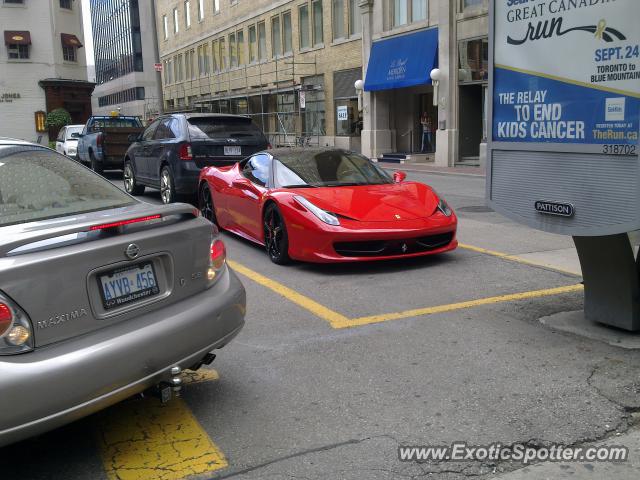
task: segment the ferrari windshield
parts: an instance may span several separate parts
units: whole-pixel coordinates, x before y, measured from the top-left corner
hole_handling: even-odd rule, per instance
[[[23,146],[0,146],[0,227],[13,224],[37,221],[64,216],[125,206],[135,203],[133,199],[109,182],[80,165],[54,152],[37,147]]]
[[[394,182],[387,173],[365,157],[355,153],[339,150],[328,150],[322,151],[314,150],[291,150],[293,151],[277,155],[275,162],[275,180],[277,187],[283,188],[306,187],[343,186],[388,184]]]

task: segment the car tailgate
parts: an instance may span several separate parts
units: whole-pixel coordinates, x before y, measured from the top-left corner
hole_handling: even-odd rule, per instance
[[[102,130],[103,137],[102,142],[103,151],[105,156],[123,158],[132,142],[128,138],[133,134],[137,134],[142,132],[145,129],[141,127],[107,127]]]
[[[251,135],[246,135],[220,139],[200,140],[196,140],[192,141],[192,151],[195,163],[200,168],[225,164],[235,163],[243,159],[267,148],[267,145],[263,138]]]
[[[41,231],[33,227],[32,232],[15,237],[13,241],[10,234],[5,234],[5,241],[0,246],[0,290],[24,309],[33,323],[36,347],[45,345],[85,334],[154,310],[158,310],[207,289],[206,273],[208,266],[212,236],[217,234],[210,223],[201,217],[188,205],[178,204],[168,207],[141,204],[140,209],[114,214],[95,212],[82,221]],[[132,296],[135,281],[145,291],[138,296]],[[129,293],[121,276],[129,276],[131,283]],[[113,291],[105,286],[110,280]],[[117,303],[124,299],[131,303]]]

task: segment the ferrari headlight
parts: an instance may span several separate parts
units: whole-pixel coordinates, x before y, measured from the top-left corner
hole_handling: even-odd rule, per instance
[[[295,201],[315,215],[319,219],[323,222],[329,225],[337,226],[341,225],[339,219],[334,215],[318,207],[305,198],[301,196],[293,196]]]
[[[441,212],[446,216],[449,217],[451,216],[453,212],[444,199],[440,198],[437,208]]]

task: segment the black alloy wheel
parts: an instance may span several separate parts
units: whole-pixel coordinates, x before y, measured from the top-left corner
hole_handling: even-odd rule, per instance
[[[145,190],[145,186],[137,183],[131,162],[128,159],[125,163],[123,173],[123,179],[126,192],[130,194],[135,196],[143,194]]]
[[[272,203],[266,209],[264,216],[264,231],[265,247],[268,255],[272,262],[281,265],[286,264],[290,262],[290,258],[288,254],[288,238],[287,231],[284,219],[278,207]]]
[[[205,181],[200,189],[199,202],[200,211],[203,217],[210,221],[213,224],[218,226],[216,215],[211,192],[209,186]]]

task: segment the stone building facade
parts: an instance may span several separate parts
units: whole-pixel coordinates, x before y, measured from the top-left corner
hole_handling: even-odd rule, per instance
[[[43,119],[45,114],[57,108],[64,108],[70,113],[73,123],[84,123],[91,114],[91,95],[94,84],[87,81],[86,59],[83,47],[83,34],[81,5],[79,1],[61,0],[0,0],[0,27],[3,43],[0,49],[0,136],[7,136],[46,144],[50,138],[54,139],[58,130],[44,128]]]
[[[232,0],[156,0],[160,59],[163,65],[163,89],[166,109],[205,111],[251,115],[267,134],[274,145],[289,145],[297,143],[338,146],[359,150],[361,125],[354,82],[362,76],[361,12],[358,0],[310,0],[304,1]]]

